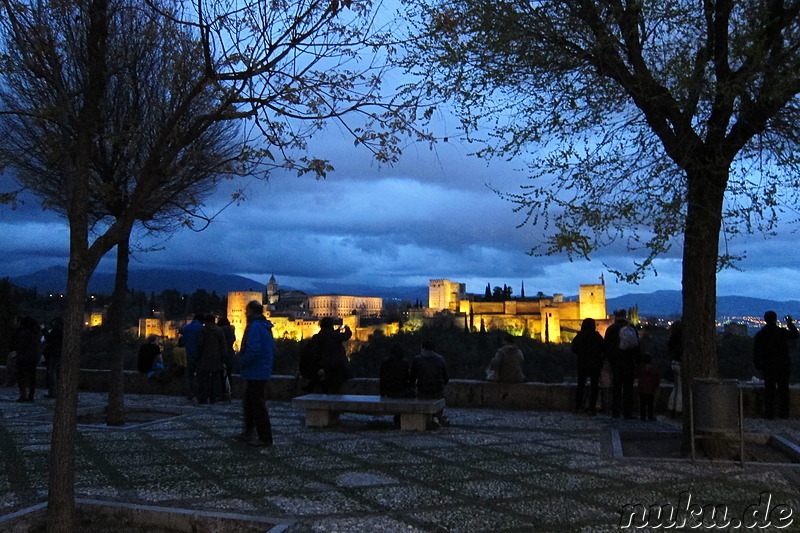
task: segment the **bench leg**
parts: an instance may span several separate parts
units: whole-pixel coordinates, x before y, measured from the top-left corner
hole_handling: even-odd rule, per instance
[[[408,431],[425,431],[427,426],[429,415],[418,413],[401,413],[401,430]]]
[[[338,423],[339,419],[339,413],[326,410],[320,410],[308,409],[306,412],[306,427],[326,427]]]

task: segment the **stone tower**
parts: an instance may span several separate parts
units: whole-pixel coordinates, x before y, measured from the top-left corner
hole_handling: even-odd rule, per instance
[[[603,320],[607,318],[605,289],[605,284],[590,284],[586,285],[580,285],[579,292],[580,318],[591,318],[599,320]]]
[[[278,293],[279,286],[273,274],[270,278],[266,287],[266,296],[264,302],[269,308],[274,309],[273,305],[274,306],[278,301],[279,298]]]

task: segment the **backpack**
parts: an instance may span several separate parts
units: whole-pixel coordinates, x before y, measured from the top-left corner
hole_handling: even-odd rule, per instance
[[[639,341],[637,333],[633,326],[626,324],[619,330],[619,342],[618,346],[620,350],[630,350],[638,347]]]

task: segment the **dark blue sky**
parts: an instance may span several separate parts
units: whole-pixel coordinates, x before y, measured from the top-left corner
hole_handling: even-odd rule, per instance
[[[447,278],[468,283],[468,291],[481,292],[488,281],[494,285],[509,283],[518,294],[520,281],[524,279],[527,292],[575,294],[580,283],[595,283],[605,270],[603,262],[619,268],[631,267],[634,259],[621,245],[596,252],[592,261],[569,262],[565,257],[532,257],[525,254],[541,237],[536,227],[516,228],[522,217],[512,212],[512,205],[495,195],[485,184],[512,191],[526,182],[522,163],[486,162],[467,155],[474,148],[453,140],[430,151],[426,145],[408,145],[400,163],[392,167],[376,165],[368,153],[341,141],[341,132],[327,131],[311,146],[315,153],[330,158],[336,169],[325,181],[288,173],[274,174],[269,182],[253,181],[247,184],[247,201],[224,211],[207,230],[197,233],[184,229],[168,238],[139,242],[162,250],[136,253],[131,268],[163,267],[243,274],[265,282],[273,272],[283,285],[311,290],[330,282],[371,284],[381,286],[426,285],[429,278]],[[14,276],[67,262],[67,232],[65,223],[30,199],[18,211],[0,205],[0,275]],[[769,239],[753,236],[733,241],[732,252],[748,254],[739,271],[729,270],[719,275],[719,294],[758,296],[779,300],[800,299],[795,248],[796,234],[785,228],[779,236]],[[638,287],[615,282],[612,275],[605,273],[609,295],[680,288],[680,263],[677,251],[657,262],[658,276],[649,275]],[[209,203],[209,212],[220,206],[240,183],[226,183]],[[111,270],[110,258],[100,268]]]

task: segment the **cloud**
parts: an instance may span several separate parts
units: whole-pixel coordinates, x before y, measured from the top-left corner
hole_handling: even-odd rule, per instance
[[[466,155],[470,147],[454,142],[440,145],[434,153],[417,144],[407,149],[404,159],[394,167],[381,167],[339,144],[328,151],[338,169],[323,181],[282,172],[265,181],[252,180],[246,187],[247,201],[222,212],[206,231],[195,233],[186,229],[157,239],[139,237],[140,247],[164,249],[134,254],[133,268],[162,267],[246,274],[264,281],[273,273],[289,286],[312,286],[329,282],[371,284],[384,286],[425,285],[430,278],[446,278],[467,283],[469,291],[481,293],[486,285],[510,284],[518,294],[520,282],[524,279],[528,295],[537,292],[575,294],[580,283],[596,283],[605,265],[630,271],[636,258],[621,241],[594,253],[591,261],[580,259],[570,262],[563,256],[530,257],[526,252],[543,240],[541,228],[528,225],[517,229],[523,217],[483,184],[491,182],[503,190],[513,190],[525,181],[524,175],[515,171],[516,162],[484,162]],[[65,223],[51,213],[42,212],[34,198],[17,212],[1,206],[0,251],[4,258],[0,275],[18,275],[67,262],[68,234]],[[719,294],[738,294],[786,299],[796,294],[796,234],[783,227],[776,238],[750,236],[731,241],[731,252],[747,250],[747,258],[738,265],[746,272],[724,271],[719,276]],[[680,288],[681,250],[679,243],[669,254],[654,263],[659,275],[647,277],[638,287],[616,282],[611,274],[605,275],[609,295]],[[207,206],[211,214],[226,204],[231,192],[245,182],[225,183]],[[113,269],[113,253],[101,265],[100,269]]]

